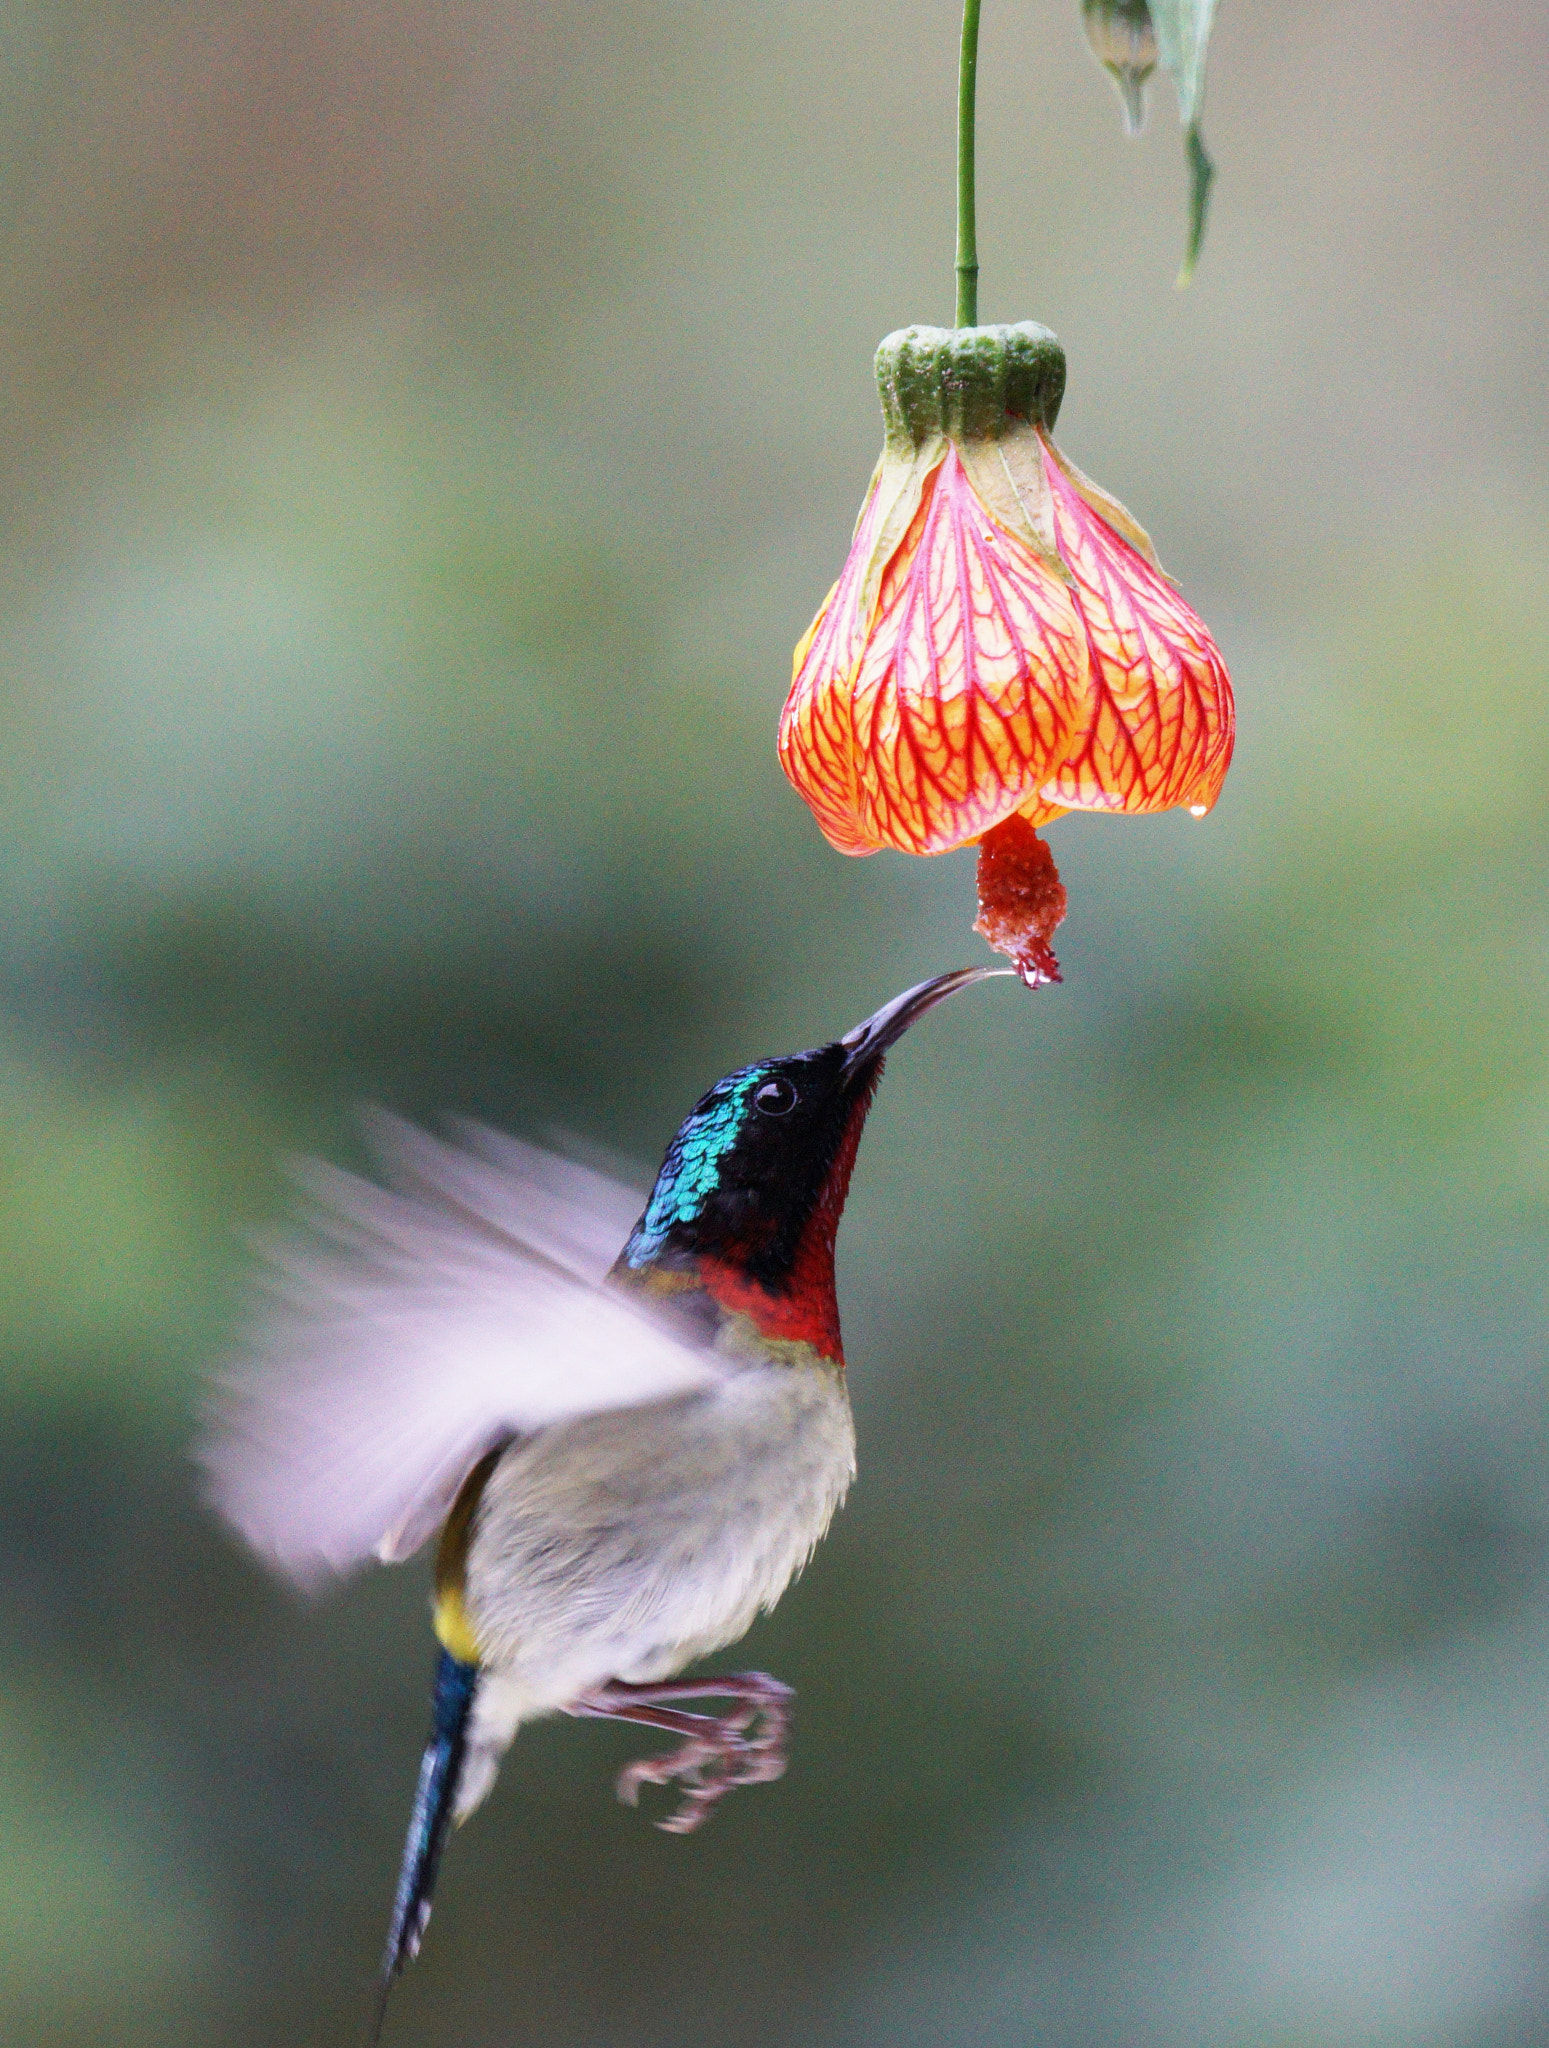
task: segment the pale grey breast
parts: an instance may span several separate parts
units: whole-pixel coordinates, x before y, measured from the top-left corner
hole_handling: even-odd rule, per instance
[[[493,1471],[476,1518],[466,1566],[466,1601],[484,1662],[499,1673],[521,1718],[552,1709],[613,1678],[639,1681],[664,1677],[742,1635],[760,1610],[774,1604],[827,1528],[854,1471],[854,1424],[842,1374],[804,1347],[781,1345],[779,1358],[745,1359],[711,1389],[628,1411],[595,1415],[543,1430],[510,1446]]]

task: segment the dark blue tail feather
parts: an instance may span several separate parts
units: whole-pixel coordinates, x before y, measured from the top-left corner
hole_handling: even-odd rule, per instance
[[[472,1709],[479,1673],[478,1665],[461,1661],[442,1649],[436,1670],[432,1730],[424,1750],[381,1969],[381,1989],[372,2041],[379,2035],[391,1984],[417,1952],[429,1918],[440,1857],[451,1821],[465,1752],[468,1720]]]

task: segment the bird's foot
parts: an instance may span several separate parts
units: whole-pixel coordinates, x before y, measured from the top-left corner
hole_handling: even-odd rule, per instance
[[[677,1750],[629,1763],[616,1780],[619,1799],[634,1806],[644,1785],[680,1784],[684,1795],[676,1811],[656,1824],[667,1832],[684,1835],[698,1828],[725,1794],[740,1786],[771,1781],[783,1775],[787,1763],[786,1746],[794,1694],[793,1689],[763,1673],[740,1673],[723,1678],[634,1685],[614,1681],[579,1699],[568,1710],[574,1714],[627,1720],[676,1732],[684,1738]],[[681,1711],[676,1701],[727,1698],[736,1702],[729,1712],[718,1716]]]
[[[704,1733],[686,1737],[677,1750],[633,1761],[621,1771],[615,1785],[621,1802],[636,1806],[642,1786],[677,1784],[683,1788],[683,1799],[674,1812],[656,1823],[666,1832],[684,1834],[697,1830],[725,1794],[737,1787],[776,1780],[786,1769],[784,1716],[777,1721],[757,1708],[744,1708],[720,1718],[693,1717],[704,1721]]]

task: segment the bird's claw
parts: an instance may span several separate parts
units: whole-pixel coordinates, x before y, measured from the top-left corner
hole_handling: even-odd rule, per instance
[[[698,1829],[726,1794],[741,1786],[774,1781],[782,1776],[787,1766],[786,1743],[793,1692],[768,1680],[768,1691],[721,1717],[702,1717],[703,1729],[685,1736],[677,1749],[633,1761],[621,1771],[615,1785],[620,1801],[636,1807],[642,1786],[677,1784],[683,1788],[683,1799],[675,1811],[655,1824],[664,1831],[683,1836]]]

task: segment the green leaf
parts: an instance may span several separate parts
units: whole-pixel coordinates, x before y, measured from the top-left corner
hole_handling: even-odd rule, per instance
[[[1181,121],[1186,129],[1197,129],[1203,103],[1207,46],[1215,14],[1216,0],[1150,0],[1150,9],[1160,62],[1171,78],[1178,97]]]
[[[1159,60],[1174,84],[1185,134],[1185,151],[1190,173],[1189,227],[1183,263],[1176,283],[1186,287],[1193,276],[1204,237],[1209,191],[1215,168],[1204,146],[1201,128],[1207,50],[1217,0],[1149,0]]]
[[[1199,127],[1196,123],[1186,130],[1185,147],[1191,180],[1189,226],[1184,259],[1175,283],[1179,289],[1186,287],[1192,279],[1203,242],[1210,184],[1214,176],[1214,165],[1205,148]]]

